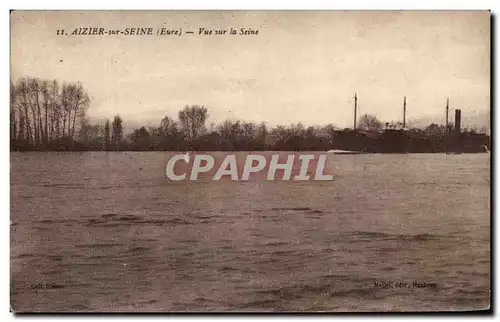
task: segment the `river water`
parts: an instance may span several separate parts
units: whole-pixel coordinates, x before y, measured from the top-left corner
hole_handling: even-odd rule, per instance
[[[357,311],[421,311],[486,309],[490,302],[490,155],[484,154],[332,155],[327,162],[335,177],[333,181],[321,182],[232,182],[227,180],[214,183],[207,180],[170,182],[165,177],[165,165],[171,153],[137,152],[34,153],[11,153],[11,306],[14,311],[121,311]]]

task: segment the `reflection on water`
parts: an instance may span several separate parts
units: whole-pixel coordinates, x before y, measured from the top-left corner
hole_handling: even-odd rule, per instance
[[[490,299],[490,159],[486,154],[462,155],[427,154],[417,155],[332,155],[328,162],[336,178],[330,182],[169,182],[164,178],[165,165],[170,153],[92,153],[11,153],[11,306],[16,311],[289,311],[458,310],[488,308]]]

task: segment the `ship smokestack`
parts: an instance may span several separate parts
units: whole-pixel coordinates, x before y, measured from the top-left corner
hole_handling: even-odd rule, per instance
[[[450,133],[449,124],[449,98],[447,98],[446,105],[446,123],[445,121],[446,129],[446,134],[450,135],[448,134]]]
[[[455,132],[458,136],[460,134],[461,124],[461,111],[460,109],[456,109],[455,112]]]

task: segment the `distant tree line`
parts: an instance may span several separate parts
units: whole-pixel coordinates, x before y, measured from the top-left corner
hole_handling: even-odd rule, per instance
[[[144,126],[134,129],[129,135],[125,135],[122,117],[118,115],[112,119],[92,124],[86,114],[90,104],[90,97],[81,83],[63,83],[26,77],[18,80],[15,84],[11,83],[10,102],[10,127],[11,149],[15,151],[36,150],[72,150],[83,151],[87,150],[110,151],[130,150],[139,151],[186,151],[193,150],[218,151],[287,150],[326,150],[335,148],[339,138],[346,134],[353,133],[352,129],[340,129],[332,124],[321,126],[305,126],[300,123],[289,125],[280,125],[270,128],[264,123],[256,123],[237,120],[226,120],[219,124],[212,123],[208,126],[209,113],[206,107],[199,105],[186,106],[177,113],[177,120],[165,115],[156,126]],[[401,124],[392,122],[384,124],[372,115],[367,114],[360,116],[357,130],[372,131],[400,128]],[[443,135],[447,132],[443,125],[432,124],[423,129],[411,128],[410,131],[425,135]],[[468,129],[472,132],[481,132],[475,129]]]

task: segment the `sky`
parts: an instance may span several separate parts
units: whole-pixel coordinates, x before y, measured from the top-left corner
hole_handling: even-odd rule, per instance
[[[232,119],[265,122],[271,125],[297,123],[309,125],[333,123],[341,127],[351,127],[353,122],[354,92],[358,97],[358,116],[366,113],[376,115],[382,122],[403,121],[403,96],[407,97],[407,120],[431,118],[444,123],[446,98],[450,99],[450,121],[455,109],[461,109],[464,120],[472,116],[490,115],[490,11],[72,11],[14,11],[11,15],[11,79],[15,82],[19,77],[28,76],[70,82],[81,82],[91,96],[91,103],[88,113],[92,118],[110,118],[118,114],[131,123],[158,123],[166,115],[176,119],[178,111],[187,105],[205,105],[209,111],[209,123]],[[74,28],[87,27],[124,30],[133,27],[182,29],[182,36],[70,35]],[[258,29],[258,35],[197,35],[199,29]],[[63,28],[69,35],[59,36],[55,33]]]

